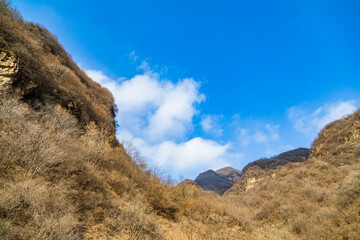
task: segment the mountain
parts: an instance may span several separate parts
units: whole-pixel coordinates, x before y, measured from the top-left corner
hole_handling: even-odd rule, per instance
[[[262,170],[267,171],[271,169],[273,169],[279,166],[287,164],[291,162],[301,162],[305,161],[309,159],[310,153],[310,149],[304,148],[298,148],[293,150],[282,153],[274,157],[270,158],[260,159],[250,163],[245,166],[242,171],[245,172],[250,168],[254,166],[259,166]]]
[[[220,169],[219,169],[215,171],[216,173],[224,178],[225,178],[230,181],[234,183],[237,179],[238,180],[242,172],[241,171],[231,167],[225,167]]]
[[[301,162],[306,161],[309,157],[310,153],[310,149],[304,148],[299,148],[293,150],[282,153],[274,157],[266,159],[260,159],[252,162],[248,164],[244,167],[242,171],[230,167],[226,167],[218,170],[217,171],[209,170],[200,174],[195,180],[196,184],[205,190],[213,191],[219,194],[219,195],[223,195],[228,189],[232,187],[237,180],[241,179],[242,174],[245,174],[248,170],[252,168],[257,167],[261,170],[266,171],[287,164],[291,162]]]
[[[195,179],[195,183],[203,189],[206,190],[213,191],[221,195],[228,189],[233,186],[234,182],[240,177],[241,173],[242,172],[238,170],[230,167],[226,167],[216,171],[210,170],[208,170],[202,173]]]
[[[215,172],[216,171],[211,170],[207,170],[199,175],[195,180],[196,184],[202,188],[202,189],[207,190],[213,191],[221,195],[234,184],[232,182],[220,175]]]

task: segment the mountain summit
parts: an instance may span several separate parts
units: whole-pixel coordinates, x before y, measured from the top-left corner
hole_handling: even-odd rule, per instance
[[[241,171],[238,170],[231,167],[226,167],[216,171],[210,170],[208,170],[200,174],[199,175],[195,180],[198,186],[199,186],[205,190],[208,190],[213,191],[221,195],[228,189],[233,186],[233,185],[238,178],[239,180],[240,174],[241,176]]]

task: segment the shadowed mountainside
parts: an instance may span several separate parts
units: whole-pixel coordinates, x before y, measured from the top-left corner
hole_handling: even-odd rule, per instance
[[[291,150],[280,154],[274,157],[270,158],[260,159],[250,163],[245,166],[242,171],[244,173],[250,168],[254,166],[257,166],[263,170],[266,171],[273,169],[279,166],[287,164],[291,162],[301,162],[305,161],[309,158],[310,154],[310,150],[306,148],[296,148],[298,149]]]
[[[245,166],[242,171],[229,167],[222,168],[216,171],[208,170],[202,173],[195,179],[195,183],[203,189],[216,192],[220,195],[222,195],[230,188],[234,185],[237,180],[247,178],[253,173],[250,173],[245,176],[244,174],[249,170],[255,167],[255,172],[262,171],[260,170],[266,171],[277,168],[279,166],[285,165],[291,162],[302,162],[308,159],[310,154],[310,150],[306,148],[299,148],[297,149],[291,150],[280,154],[274,157],[266,159],[260,159],[250,163]]]
[[[233,185],[238,178],[239,180],[240,174],[241,176],[241,171],[238,170],[230,167],[226,167],[216,171],[210,170],[208,170],[200,174],[199,175],[194,181],[198,186],[205,190],[213,191],[220,195],[221,195],[228,189],[233,186]]]

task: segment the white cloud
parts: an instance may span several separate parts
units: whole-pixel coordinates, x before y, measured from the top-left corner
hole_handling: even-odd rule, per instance
[[[85,73],[91,78],[95,81],[101,84],[103,84],[109,81],[110,80],[102,71],[92,70],[85,70]]]
[[[355,101],[342,101],[330,104],[326,104],[322,106],[311,112],[307,112],[300,107],[296,106],[288,109],[288,117],[292,122],[294,127],[297,131],[302,132],[308,135],[313,135],[320,131],[325,125],[333,121],[341,118],[347,115],[353,113],[357,109]]]
[[[183,137],[186,132],[192,128],[192,118],[197,112],[196,105],[204,101],[205,96],[199,92],[200,84],[192,79],[183,79],[174,84],[170,81],[161,81],[158,75],[149,73],[145,73],[142,75],[137,75],[130,79],[119,82],[112,80],[99,71],[89,70],[85,72],[92,78],[108,89],[113,93],[119,112],[116,119],[121,129],[125,129],[135,135],[151,141],[161,141],[169,139],[179,139]]]
[[[198,137],[188,140],[184,137],[193,130],[193,118],[198,112],[197,105],[205,100],[205,96],[199,92],[200,84],[192,79],[188,78],[180,80],[176,83],[166,80],[161,80],[158,73],[153,73],[145,61],[141,67],[145,72],[130,79],[113,80],[100,71],[90,70],[85,71],[91,78],[110,90],[113,94],[118,108],[116,119],[119,126],[117,130],[117,136],[120,140],[124,139],[131,140],[140,150],[145,157],[153,163],[163,168],[172,169],[172,171],[179,173],[185,170],[192,170],[208,168],[212,168],[216,169],[230,164],[225,159],[233,157],[228,151],[231,144],[220,144],[214,141],[208,140]]]
[[[222,117],[222,115],[205,115],[207,116],[203,116],[202,121],[201,119],[200,125],[202,129],[205,133],[212,134],[219,136],[221,135],[223,131],[220,126],[219,122]]]
[[[229,148],[230,144],[221,145],[214,141],[204,139],[197,137],[185,142],[180,143],[176,143],[172,141],[165,141],[157,145],[148,146],[146,144],[139,147],[143,150],[144,154],[152,158],[156,165],[166,167],[173,167],[179,171],[207,168],[217,169],[229,165],[229,164],[226,160],[227,152]]]

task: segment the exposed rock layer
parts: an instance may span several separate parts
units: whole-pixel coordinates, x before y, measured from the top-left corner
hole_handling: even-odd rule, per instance
[[[0,51],[0,91],[8,89],[14,81],[18,72],[19,68],[18,67],[18,63],[17,59],[14,54],[12,54],[9,52],[4,51]]]

